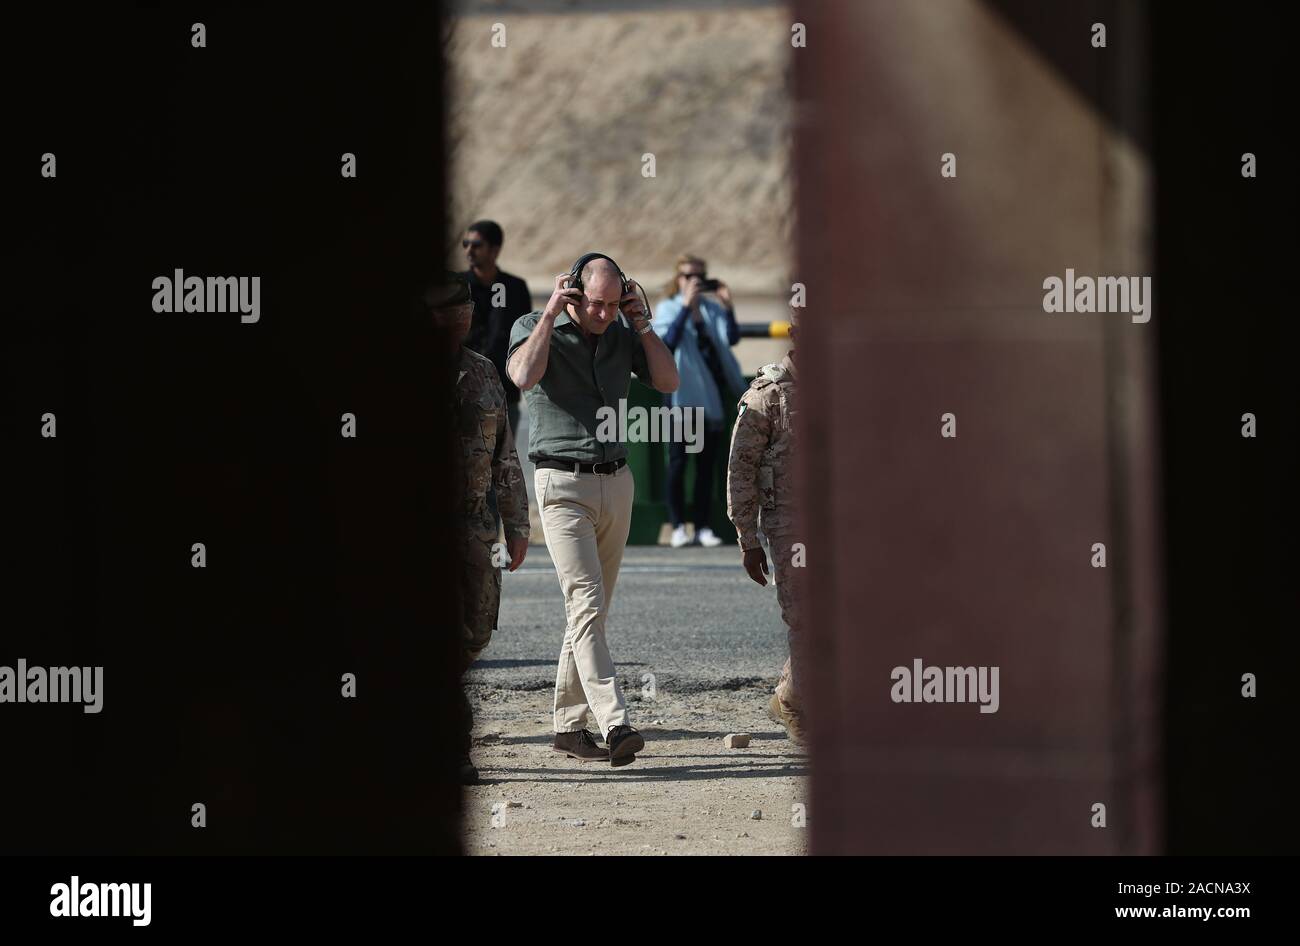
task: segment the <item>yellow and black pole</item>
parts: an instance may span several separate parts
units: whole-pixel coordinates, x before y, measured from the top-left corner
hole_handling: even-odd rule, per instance
[[[789,338],[790,323],[786,321],[773,321],[769,322],[757,322],[739,323],[740,338],[763,338],[784,339]]]

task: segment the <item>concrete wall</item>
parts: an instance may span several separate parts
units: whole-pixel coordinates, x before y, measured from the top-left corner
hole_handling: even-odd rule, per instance
[[[1157,849],[1156,660],[1159,644],[1150,349],[1153,329],[1122,314],[1047,314],[1042,307],[1047,276],[1148,273],[1148,164],[1136,141],[1108,116],[1122,114],[1129,129],[1143,124],[1137,84],[1141,6],[1086,3],[1043,24],[1048,31],[1077,31],[1071,71],[1052,61],[1034,38],[991,7],[971,0],[796,2],[792,16],[808,26],[808,48],[794,50],[799,277],[810,286],[802,363],[802,492],[809,551],[805,582],[810,710],[815,731],[811,830],[819,853],[1132,853]],[[1000,667],[1000,709],[986,715],[975,704],[893,703],[891,671],[918,658],[927,665]],[[1093,51],[1088,26],[1096,18],[1129,40]],[[944,152],[957,155],[957,178],[939,176]],[[940,437],[942,413],[956,415],[956,439]],[[1107,568],[1089,564],[1096,541],[1107,545]],[[1107,828],[1090,826],[1096,803],[1106,805]]]

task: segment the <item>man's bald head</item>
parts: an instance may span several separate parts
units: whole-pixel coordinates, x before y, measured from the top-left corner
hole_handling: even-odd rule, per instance
[[[622,284],[617,267],[609,259],[595,259],[586,264],[580,272],[583,296],[580,302],[570,305],[581,327],[589,334],[601,334],[617,319],[622,295]]]
[[[617,295],[621,295],[621,282],[618,269],[609,259],[597,258],[586,264],[580,272],[580,279],[584,288],[584,293],[590,297],[604,299],[603,293],[599,296],[594,296],[593,292],[598,284],[603,291],[612,287],[612,291]]]

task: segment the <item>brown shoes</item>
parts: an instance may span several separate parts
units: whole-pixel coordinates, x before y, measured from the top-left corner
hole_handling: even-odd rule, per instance
[[[579,731],[556,733],[554,739],[553,750],[584,762],[605,761],[610,761],[610,750],[598,746],[592,733],[584,729]]]
[[[617,767],[635,762],[635,753],[645,747],[644,738],[630,726],[616,726],[611,728],[606,740],[606,749],[597,745],[594,735],[586,730],[558,733],[554,737],[553,750],[584,762],[603,761]]]
[[[643,749],[645,745],[644,739],[633,727],[625,725],[613,726],[606,737],[605,741],[609,751],[607,755],[612,766],[620,766],[629,764],[635,760],[635,753]]]

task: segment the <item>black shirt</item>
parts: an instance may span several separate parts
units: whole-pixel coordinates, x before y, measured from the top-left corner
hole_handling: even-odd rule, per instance
[[[725,402],[735,397],[735,393],[729,391],[720,357],[714,344],[712,334],[707,325],[701,323],[697,328],[697,346],[708,368],[721,400]]]
[[[470,270],[463,273],[468,279],[475,308],[470,331],[464,343],[467,347],[487,357],[495,364],[509,403],[517,403],[521,393],[506,374],[507,349],[513,324],[519,318],[533,309],[526,281],[499,269],[491,284],[481,284]],[[492,304],[495,284],[504,285],[504,305],[496,308]]]

